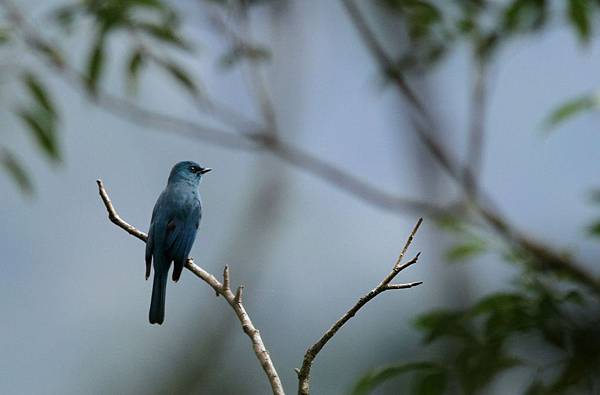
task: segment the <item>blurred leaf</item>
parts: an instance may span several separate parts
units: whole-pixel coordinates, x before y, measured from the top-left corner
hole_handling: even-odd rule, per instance
[[[596,190],[591,191],[589,195],[590,202],[594,204],[600,204],[600,189],[596,189]]]
[[[190,46],[176,33],[172,27],[163,24],[145,23],[142,22],[135,25],[138,28],[151,36],[156,39],[167,43],[172,44],[182,49],[190,49]]]
[[[515,367],[521,363],[518,359],[504,354],[502,348],[495,344],[481,344],[473,343],[463,349],[456,359],[456,367],[459,373],[459,378],[465,394],[469,395],[478,393],[492,381],[496,375],[505,370]]]
[[[5,149],[0,149],[0,162],[4,168],[17,184],[23,193],[30,195],[33,193],[33,185],[27,173],[12,153]]]
[[[81,8],[79,4],[74,5],[70,4],[65,6],[60,7],[53,12],[52,17],[57,24],[63,29],[67,32],[71,32],[76,16],[80,12]]]
[[[547,2],[544,0],[513,0],[509,5],[504,12],[502,23],[503,30],[514,33],[520,30],[526,31],[539,29],[543,26],[547,18]]]
[[[105,53],[105,42],[103,33],[99,33],[96,38],[89,55],[88,54],[87,71],[87,89],[91,94],[96,95],[97,93],[97,86],[102,74],[105,60],[104,61]]]
[[[474,315],[476,315],[494,312],[500,310],[505,310],[512,309],[516,305],[522,304],[526,302],[525,296],[518,293],[512,293],[500,292],[485,297],[476,304],[471,310]]]
[[[590,18],[592,17],[591,10],[592,12],[591,5],[589,0],[568,0],[568,16],[570,21],[578,34],[581,41],[585,42],[589,41],[591,30],[591,25]]]
[[[271,55],[269,50],[263,47],[259,46],[243,45],[239,45],[232,48],[222,56],[220,60],[220,64],[225,68],[230,68],[238,63],[243,60],[255,61],[256,62],[261,61],[265,61],[269,59]]]
[[[446,54],[451,38],[450,28],[445,25],[444,16],[442,12],[434,2],[421,0],[378,0],[378,2],[401,18],[402,25],[406,27],[409,40],[408,48],[399,58],[397,64],[403,71],[419,72],[433,65]]]
[[[589,228],[587,229],[590,236],[596,237],[600,237],[600,220],[598,220],[587,227]]]
[[[50,62],[57,67],[61,68],[64,67],[64,58],[57,47],[51,45],[51,44],[44,42],[34,41],[33,44],[34,48],[47,58],[49,62]]]
[[[415,320],[415,327],[421,331],[425,332],[425,337],[424,342],[429,343],[442,337],[453,337],[463,339],[471,339],[474,337],[465,325],[467,323],[462,313],[453,311],[443,310],[435,310],[422,315]]]
[[[364,395],[368,394],[380,385],[386,381],[406,373],[431,369],[437,365],[427,362],[416,362],[414,363],[408,363],[393,365],[373,370],[359,379],[352,392],[352,395]]]
[[[60,155],[55,127],[54,123],[54,119],[52,115],[43,109],[32,110],[23,109],[17,112],[19,116],[29,129],[38,145],[46,154],[51,160],[56,161],[60,160]]]
[[[597,365],[598,361],[589,360],[585,357],[577,354],[576,355],[568,359],[564,367],[554,382],[551,386],[549,393],[552,394],[574,393],[570,389],[575,389],[581,382],[585,380],[588,374],[591,373],[591,367]],[[586,392],[588,393],[593,394],[593,392]],[[586,393],[584,392],[577,392],[580,393]]]
[[[587,111],[599,108],[600,106],[600,98],[596,95],[585,95],[568,101],[554,110],[545,122],[546,128],[552,128],[565,121],[575,116]]]
[[[127,79],[128,87],[132,92],[136,89],[139,78],[139,74],[141,70],[145,63],[144,53],[141,48],[136,48],[131,54],[129,59],[127,63]]]
[[[464,222],[458,215],[450,214],[445,214],[435,218],[436,224],[441,229],[452,232],[459,232],[463,231]]]
[[[474,257],[485,252],[486,250],[486,245],[484,241],[479,239],[473,239],[462,243],[455,245],[446,251],[446,259],[451,262],[456,262],[466,260]]]
[[[446,389],[448,378],[448,373],[444,368],[435,367],[430,369],[431,371],[421,374],[416,381],[413,388],[413,394],[418,395],[443,395]]]
[[[484,333],[486,341],[502,342],[510,336],[519,332],[530,330],[535,324],[535,319],[532,315],[532,301],[528,300],[525,295],[517,293],[510,293],[500,292],[488,296],[479,301],[475,306],[470,309],[470,315],[477,316],[483,315],[487,316],[484,326]]]
[[[0,26],[0,45],[1,45],[8,42],[10,40],[10,36],[9,31],[8,29],[2,26]]]
[[[547,390],[542,382],[538,380],[534,380],[529,386],[524,394],[525,395],[546,395],[548,394],[548,390]]]
[[[569,291],[563,296],[562,301],[582,306],[586,304],[586,301],[584,297],[580,291],[575,289]]]
[[[165,69],[171,74],[171,76],[193,95],[195,96],[199,94],[199,90],[196,84],[183,68],[174,63],[170,62],[165,62],[163,65]]]
[[[476,40],[475,47],[475,53],[478,58],[482,61],[489,60],[494,53],[498,47],[500,40],[500,34],[496,32],[490,32],[480,37]]]
[[[39,105],[47,111],[53,116],[56,116],[57,114],[50,98],[46,90],[38,79],[34,74],[27,72],[23,78],[28,90],[38,105]]]

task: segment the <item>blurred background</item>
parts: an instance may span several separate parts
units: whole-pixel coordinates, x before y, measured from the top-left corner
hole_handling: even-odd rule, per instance
[[[109,222],[94,181],[101,177],[121,217],[146,232],[152,209],[174,163],[190,159],[215,170],[202,181],[203,219],[192,254],[197,264],[217,275],[229,264],[233,284],[245,284],[245,305],[268,348],[288,393],[294,393],[304,352],[342,314],[389,272],[408,234],[420,216],[425,220],[408,254],[422,253],[419,263],[398,275],[398,282],[424,281],[419,287],[383,293],[363,308],[325,347],[313,364],[311,386],[315,394],[599,394],[600,340],[599,311],[600,200],[599,185],[598,2],[590,0],[455,0],[326,0],[202,0],[0,1],[0,50],[1,162],[0,247],[0,394],[266,394],[270,387],[231,309],[208,286],[186,271],[180,283],[168,285],[165,325],[152,327],[147,320],[152,283],[144,280],[144,245]]]

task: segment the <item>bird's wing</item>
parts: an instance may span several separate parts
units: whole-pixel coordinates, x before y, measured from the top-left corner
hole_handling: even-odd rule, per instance
[[[155,241],[155,218],[157,217],[157,213],[162,205],[163,198],[163,194],[161,194],[154,207],[150,223],[150,226],[146,243],[145,257],[146,267],[146,272],[145,274],[147,280],[150,275],[151,266],[154,249]]]
[[[176,217],[170,220],[167,226],[166,247],[170,257],[174,260],[173,280],[178,281],[195,239],[201,216],[201,207],[199,201],[195,200],[187,211],[185,218]]]

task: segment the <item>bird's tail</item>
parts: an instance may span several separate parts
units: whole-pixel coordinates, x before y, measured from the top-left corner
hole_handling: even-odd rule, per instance
[[[149,313],[149,322],[152,324],[162,324],[164,320],[165,310],[166,290],[168,275],[168,271],[160,270],[155,270],[150,310]]]

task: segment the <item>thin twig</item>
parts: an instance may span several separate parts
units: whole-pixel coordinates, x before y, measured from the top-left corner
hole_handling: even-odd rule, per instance
[[[298,395],[308,395],[310,392],[310,371],[314,360],[320,351],[345,323],[349,321],[361,308],[378,295],[384,291],[410,288],[422,284],[422,282],[415,282],[407,284],[390,284],[391,281],[403,270],[416,263],[420,255],[420,253],[403,265],[401,262],[404,256],[423,220],[420,218],[411,232],[392,269],[376,287],[359,299],[357,303],[343,315],[325,332],[321,338],[306,351],[301,368],[296,370],[299,382],[298,387]]]
[[[254,352],[262,367],[270,383],[274,395],[284,395],[283,387],[277,372],[258,330],[256,329],[242,303],[241,296],[241,286],[234,295],[229,286],[229,268],[226,266],[223,273],[223,283],[219,282],[214,276],[194,263],[191,257],[186,262],[185,267],[215,290],[214,291],[223,296],[234,311],[240,322],[243,331],[247,334],[251,341]],[[97,182],[99,193],[108,213],[110,221],[130,234],[146,243],[147,235],[125,221],[117,213],[107,193],[102,181],[100,178]]]
[[[467,161],[470,174],[465,173],[463,183],[465,184],[468,194],[472,196],[477,196],[478,178],[480,174],[483,156],[483,149],[485,133],[485,120],[487,104],[487,100],[486,71],[487,69],[485,60],[476,60],[476,68],[471,96],[470,120],[467,153]]]
[[[247,67],[251,90],[255,98],[259,105],[263,120],[266,126],[265,132],[270,134],[272,138],[277,138],[277,119],[272,100],[267,89],[267,84],[263,75],[263,70],[256,61],[249,59],[244,62]],[[237,41],[236,45],[248,46],[247,41],[253,42],[253,36],[250,18],[248,14],[248,3],[242,2],[239,8],[239,16],[238,20],[241,31],[241,35],[233,36]]]
[[[418,97],[406,81],[391,56],[390,57],[377,39],[374,33],[369,26],[358,7],[353,0],[343,0],[343,4],[364,41],[367,46],[378,62],[382,65],[384,70],[398,85],[408,100],[423,118],[429,118],[427,110]]]

